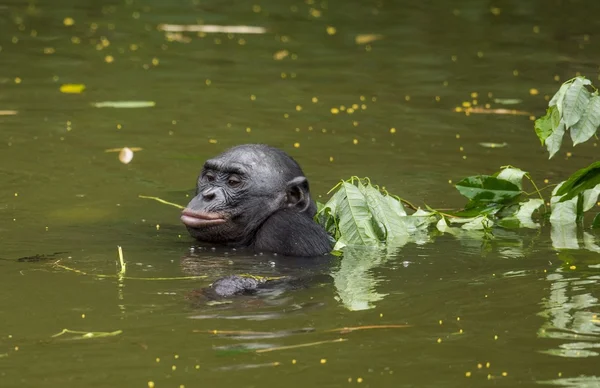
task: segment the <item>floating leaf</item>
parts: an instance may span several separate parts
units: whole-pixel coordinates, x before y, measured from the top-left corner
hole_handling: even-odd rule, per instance
[[[560,112],[564,119],[565,127],[570,128],[581,119],[590,99],[590,92],[586,89],[585,85],[590,85],[590,81],[581,77],[577,77],[566,91],[562,105],[562,109]]]
[[[596,132],[600,123],[600,96],[593,96],[589,101],[583,113],[583,115],[579,121],[571,127],[570,132],[573,143],[574,146],[590,139]]]
[[[157,104],[153,101],[106,101],[102,102],[98,102],[91,104],[98,108],[140,108],[153,107]]]
[[[466,178],[457,183],[455,186],[462,195],[470,199],[473,203],[484,202],[488,202],[505,203],[517,197],[521,194],[521,191],[517,185],[508,181],[494,177],[485,175],[479,175]]]
[[[86,88],[84,84],[64,84],[60,86],[60,91],[61,93],[70,94],[78,94],[82,93],[85,89]]]

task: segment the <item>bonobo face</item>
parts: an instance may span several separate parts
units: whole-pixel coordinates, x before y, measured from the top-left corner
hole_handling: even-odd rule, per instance
[[[310,199],[307,180],[297,163],[281,150],[263,145],[243,145],[235,147],[212,159],[207,160],[198,179],[196,195],[182,213],[181,219],[192,236],[200,241],[239,245],[248,245],[254,237],[256,231],[265,220],[276,211],[290,206],[309,213],[311,218],[315,212],[315,205]]]

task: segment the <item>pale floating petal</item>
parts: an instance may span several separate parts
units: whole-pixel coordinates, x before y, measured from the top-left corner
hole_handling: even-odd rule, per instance
[[[18,115],[18,111],[14,110],[0,110],[0,116]]]
[[[367,44],[378,40],[383,39],[384,36],[379,34],[360,34],[355,37],[355,43],[360,45],[363,44]]]
[[[163,31],[174,32],[182,32],[186,31],[191,32],[220,33],[247,34],[263,34],[267,32],[267,29],[263,27],[239,25],[187,25],[165,24],[161,24],[158,28]]]
[[[60,86],[60,91],[61,93],[70,94],[78,94],[82,93],[85,89],[86,88],[84,84],[64,84]]]
[[[273,58],[276,60],[282,60],[288,56],[289,56],[289,51],[287,50],[281,50],[274,53]]]
[[[99,102],[93,103],[93,106],[100,108],[126,108],[124,109],[153,107],[157,104],[153,101],[105,101],[103,102]]]
[[[131,162],[134,156],[134,153],[130,148],[126,147],[122,148],[119,154],[119,161],[124,164],[127,164]]]

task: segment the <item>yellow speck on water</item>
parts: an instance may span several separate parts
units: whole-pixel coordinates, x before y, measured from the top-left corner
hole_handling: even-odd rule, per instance
[[[44,54],[53,54],[57,51],[52,47],[45,47],[43,50]]]
[[[534,88],[531,88],[529,91],[530,95],[538,95],[539,93],[538,89]]]
[[[566,155],[567,157],[571,157],[572,155],[572,153],[571,152],[567,152]]]
[[[328,361],[325,359],[321,359],[320,362],[322,364],[324,364]]]
[[[358,377],[356,381],[358,382],[356,383],[362,383],[363,382],[363,378],[362,377]]]
[[[246,130],[247,133],[250,133],[251,132],[251,128],[249,127],[247,127]]]
[[[499,336],[498,338],[498,335],[494,335],[494,340],[498,340]]]
[[[353,143],[354,145],[358,144],[358,139],[353,139]]]
[[[501,373],[503,377],[505,377],[509,374],[507,372],[503,372]]]
[[[155,383],[152,381],[148,381],[147,385],[148,385],[149,388],[153,388],[155,387]]]
[[[334,160],[333,156],[330,156],[329,159],[330,162],[333,162]]]
[[[571,270],[575,270],[576,268],[576,266],[574,265],[572,265],[568,268]]]
[[[318,98],[316,97],[312,97],[311,101],[314,103],[317,103],[318,102]]]
[[[291,363],[294,364],[298,363],[297,362],[297,360],[296,359],[292,359]]]
[[[288,117],[289,119],[289,114],[288,113],[284,113],[283,117],[287,119]]]
[[[558,82],[559,80],[560,82],[560,76],[558,75],[554,75],[553,79]]]
[[[435,100],[436,102],[440,102],[441,98],[440,96],[435,96]]]
[[[355,127],[359,125],[359,122],[357,121],[353,121],[353,126],[355,126]]]
[[[252,8],[253,12],[258,13],[262,12],[261,11],[261,6],[259,5],[253,5]]]
[[[152,61],[152,65],[154,66],[158,66],[159,64],[159,59],[157,58],[153,58]]]
[[[174,356],[175,359],[178,359],[179,357],[178,353],[177,355],[176,353]]]
[[[352,382],[352,378],[350,377],[347,379],[348,383],[351,383]]]
[[[298,142],[294,143],[294,148],[299,148],[300,147],[300,143]]]
[[[453,62],[457,62],[458,58],[457,55],[453,55],[452,54],[451,59]]]
[[[61,93],[70,94],[78,94],[82,93],[85,89],[86,88],[84,84],[62,84],[59,89]]]
[[[490,11],[493,15],[497,16],[501,14],[501,9],[497,7],[492,7],[491,6]]]
[[[196,364],[198,365],[195,365],[195,369],[198,370],[200,369],[200,365]]]
[[[209,86],[211,85],[212,81],[210,79],[206,79],[205,82],[206,85]]]
[[[18,193],[14,193],[14,196],[17,197],[18,195]]]
[[[465,151],[464,150],[464,149],[461,145],[459,148],[460,153],[461,152]]]
[[[464,155],[462,156],[463,160],[466,160],[468,158],[466,157],[468,156]]]
[[[337,114],[339,113],[339,109],[337,108],[331,108],[331,110],[330,110],[332,114]]]
[[[209,139],[209,143],[212,144],[216,144],[219,142],[215,139]]]
[[[121,124],[117,124],[116,127],[118,129],[122,129],[122,125]]]
[[[110,63],[114,62],[114,57],[112,55],[109,55],[105,56],[104,60],[106,63]]]
[[[513,69],[513,74],[514,76],[518,76],[519,75],[519,71],[515,69],[514,71]]]
[[[17,84],[20,84],[22,81],[23,80],[19,77],[15,77],[14,81],[16,85]]]
[[[83,319],[85,319],[86,315],[84,314],[82,314],[81,317]]]
[[[536,117],[534,115],[530,115],[529,118],[530,121],[535,121],[536,119]]]
[[[447,183],[452,184],[453,181],[451,179],[447,181],[449,182]]]
[[[478,98],[478,94],[477,92],[473,92],[470,94],[471,98],[475,99]]]
[[[382,313],[380,313],[379,316],[381,318],[383,318],[384,314]]]
[[[172,365],[171,369],[174,371],[178,368],[177,367],[176,365]]]
[[[301,111],[302,110],[302,106],[300,105],[296,105],[296,108],[295,106],[296,111]]]
[[[480,363],[478,363],[477,366],[478,369],[482,369],[483,367],[484,366]]]
[[[487,367],[485,368],[490,368],[491,364],[490,362],[486,362],[485,366]]]
[[[390,128],[389,132],[392,134],[395,134],[396,132],[396,128]]]
[[[71,42],[74,44],[79,44],[81,43],[81,39],[80,38],[76,36],[72,36],[71,38]]]
[[[478,51],[477,53],[477,57],[480,58],[481,58],[485,55],[484,54],[482,51]]]
[[[471,107],[471,103],[467,101],[463,101],[465,102],[462,102],[462,106],[466,108],[467,108]]]
[[[157,357],[155,360],[157,363],[160,363],[160,358]]]
[[[533,32],[537,34],[538,33],[540,32],[540,27],[536,25],[534,26],[533,27]]]
[[[331,26],[327,26],[326,30],[328,35],[335,35],[337,31],[335,27]]]
[[[64,17],[63,24],[66,26],[73,26],[75,23],[74,19],[70,17],[66,17],[65,19]]]
[[[460,317],[457,317],[456,320],[459,321],[460,321]]]
[[[441,337],[440,339],[439,337],[436,342],[439,343],[443,342],[442,341]]]
[[[406,95],[405,98],[406,101],[410,101],[411,98],[410,95]]]
[[[256,99],[256,95],[252,94],[250,97],[251,102],[252,101],[255,101]]]
[[[177,124],[177,120],[172,120],[172,123],[171,121],[172,125],[176,125]]]
[[[471,372],[466,372],[465,375],[465,377],[471,377]]]
[[[47,225],[45,228],[45,229],[47,232],[49,228],[48,227]]]

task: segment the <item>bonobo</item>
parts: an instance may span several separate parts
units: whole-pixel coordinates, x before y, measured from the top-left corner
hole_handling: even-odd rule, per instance
[[[181,220],[186,226],[191,236],[203,242],[233,246],[248,247],[258,252],[270,252],[287,256],[317,256],[329,253],[332,247],[330,239],[325,230],[313,220],[317,207],[310,197],[309,184],[299,165],[283,151],[266,145],[256,144],[235,146],[212,159],[207,160],[198,179],[196,195],[182,212]]]

